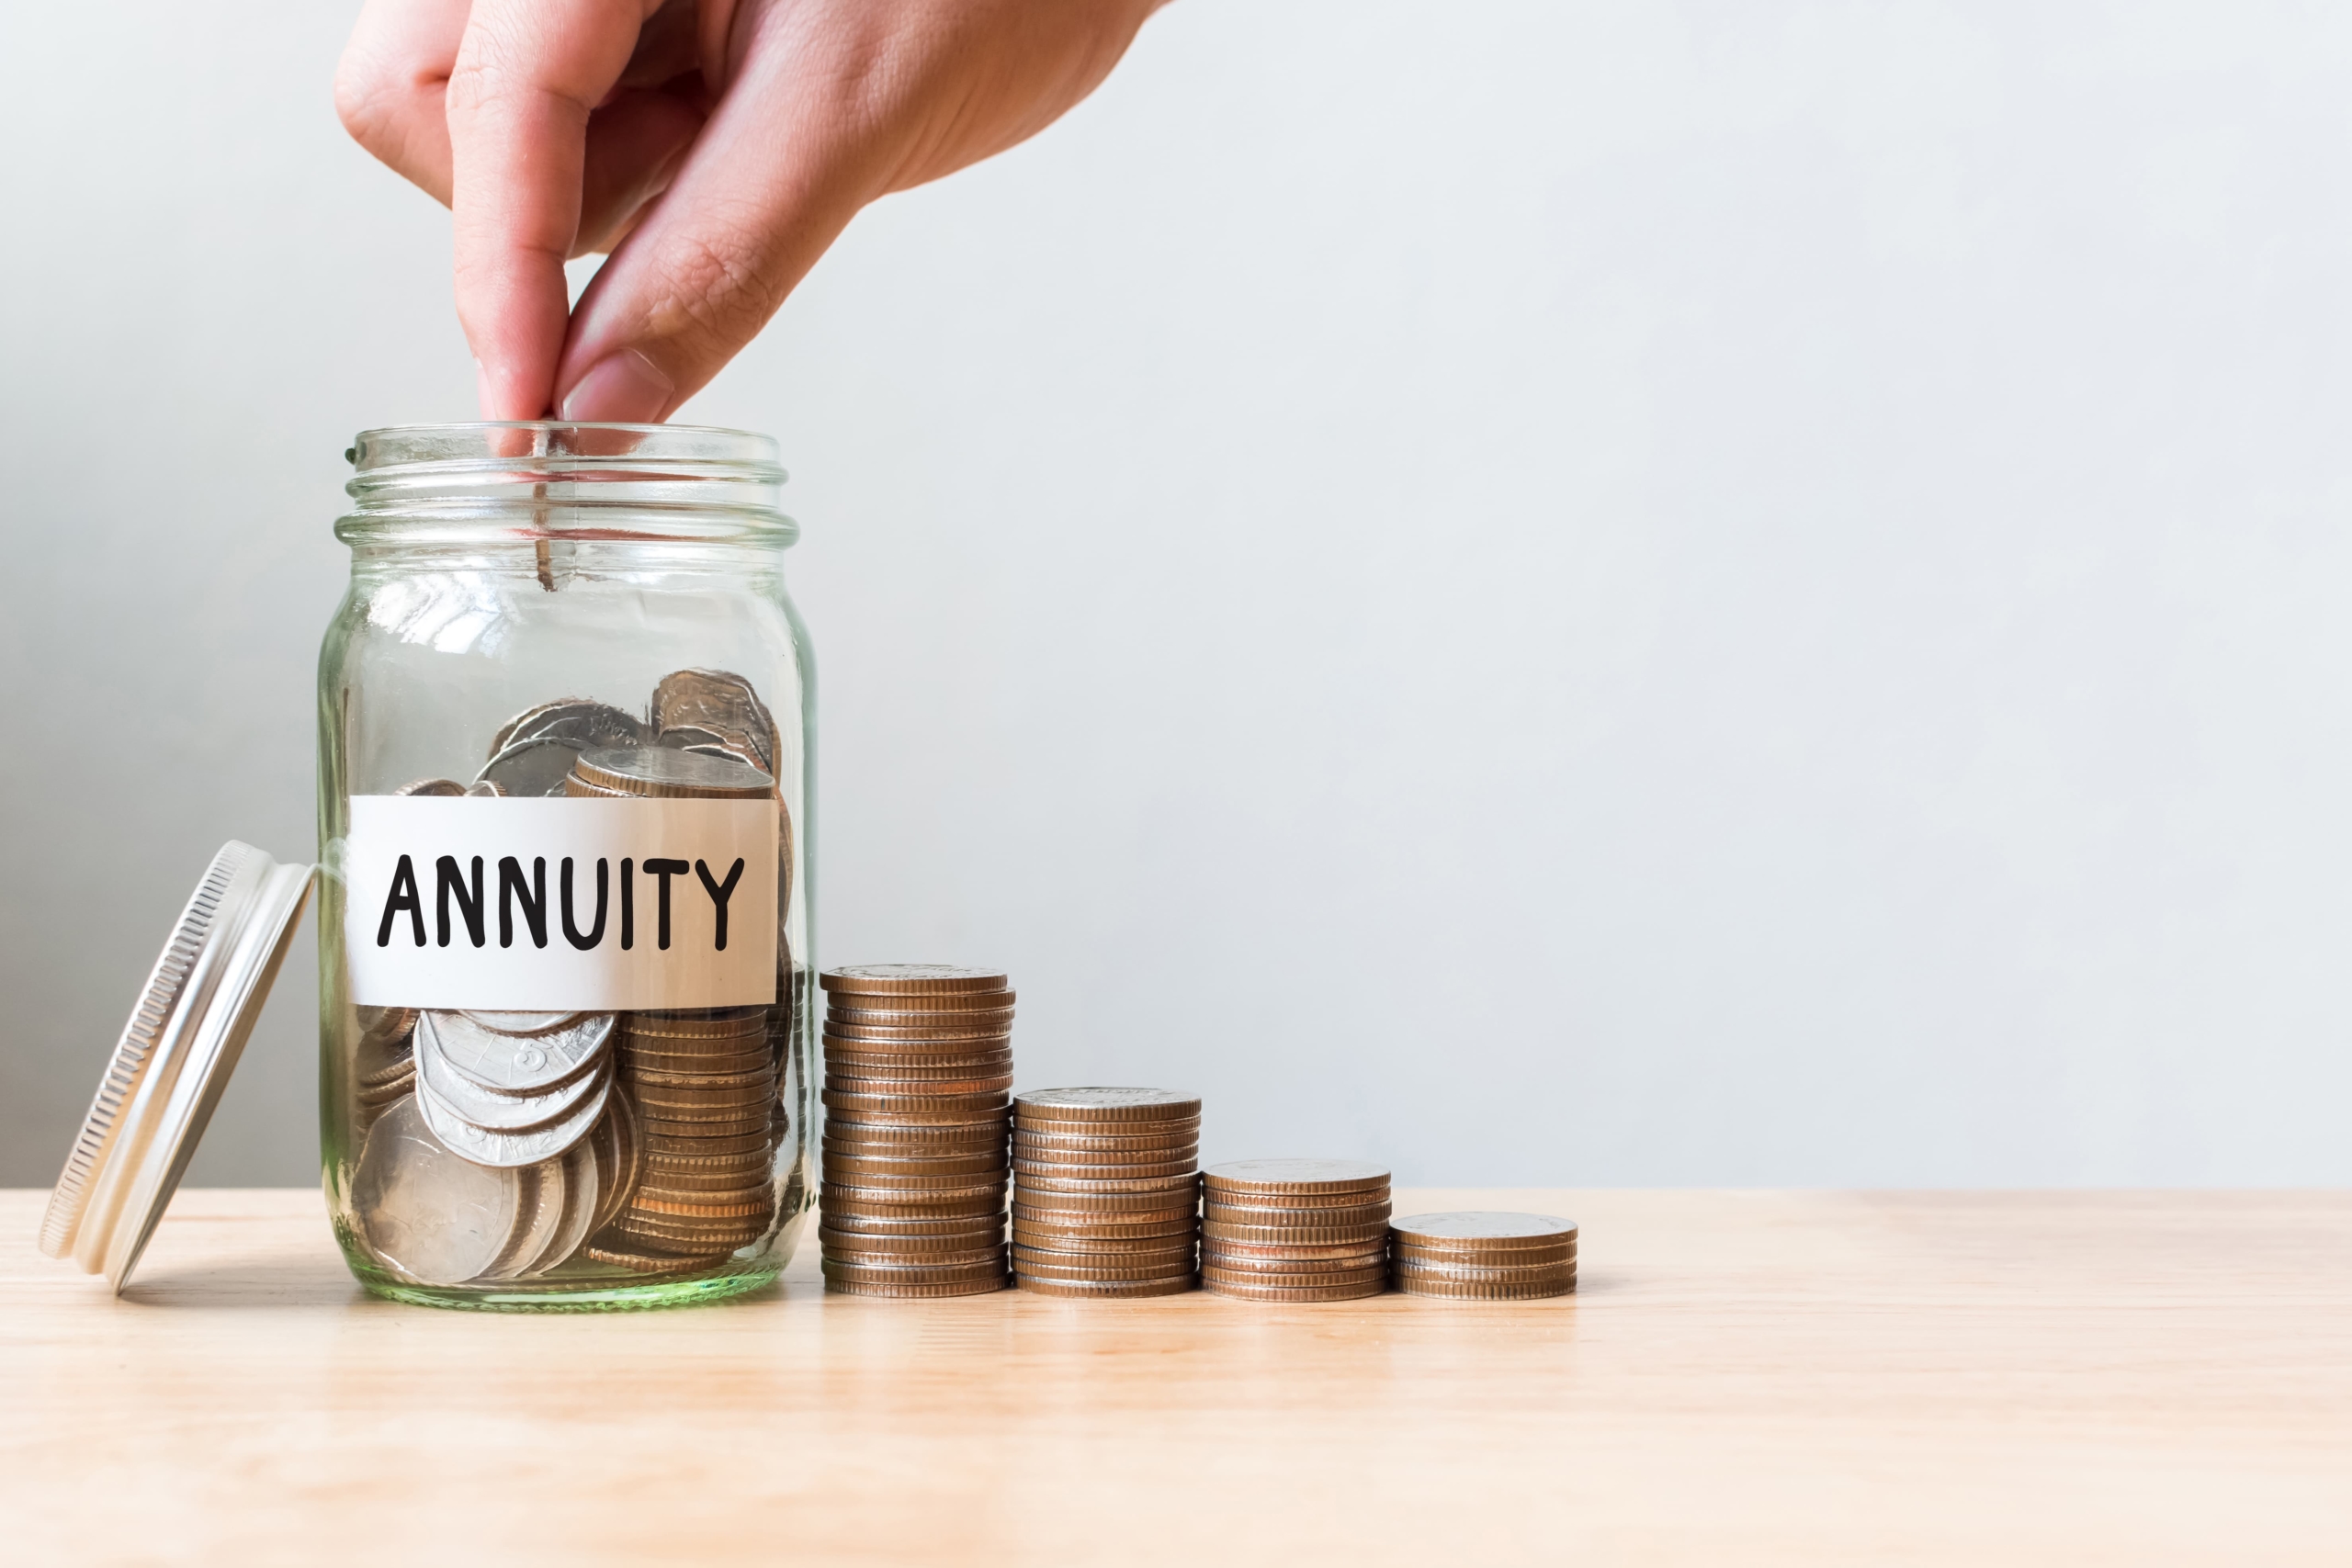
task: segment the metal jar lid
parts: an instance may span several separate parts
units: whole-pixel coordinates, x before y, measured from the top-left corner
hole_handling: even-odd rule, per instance
[[[313,866],[280,863],[255,848],[232,840],[217,853],[183,911],[129,1020],[51,1197],[40,1232],[40,1246],[52,1257],[71,1256],[89,1273],[105,1272],[116,1293],[121,1292],[179,1182],[239,1057],[288,949],[312,883]]]

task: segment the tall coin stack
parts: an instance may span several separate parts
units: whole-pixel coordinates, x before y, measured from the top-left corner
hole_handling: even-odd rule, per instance
[[[1419,1215],[1397,1221],[1391,1226],[1391,1268],[1395,1285],[1407,1294],[1463,1299],[1522,1300],[1565,1295],[1576,1288],[1578,1230],[1574,1222],[1555,1216],[1504,1212],[1453,1212]]]
[[[936,1298],[1001,1290],[1007,1283],[1004,1233],[1013,994],[1004,974],[921,964],[842,967],[820,976],[829,1003],[822,1033],[827,1066],[820,1234],[824,1278],[831,1290],[867,1295]]]
[[[1196,1287],[1199,1098],[1156,1089],[1076,1088],[1023,1093],[1014,1102],[1013,1268],[1020,1289],[1046,1295],[1095,1298],[1160,1296]]]
[[[778,1071],[767,1040],[767,1008],[745,1007],[622,1014],[617,1057],[641,1145],[639,1176],[627,1201],[588,1256],[597,1261],[650,1273],[713,1262],[763,1236],[775,1215],[772,1173]]]
[[[1387,1286],[1387,1223],[1391,1214],[1389,1170],[1370,1162],[1329,1159],[1258,1159],[1219,1165],[1204,1172],[1202,1274],[1204,1288],[1216,1294],[1264,1302],[1324,1302],[1377,1295]]]

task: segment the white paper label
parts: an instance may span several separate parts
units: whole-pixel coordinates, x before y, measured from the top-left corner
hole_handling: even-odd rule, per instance
[[[345,951],[356,1004],[519,1010],[673,1009],[763,1004],[776,1000],[778,812],[771,800],[514,798],[356,795],[345,849]]]

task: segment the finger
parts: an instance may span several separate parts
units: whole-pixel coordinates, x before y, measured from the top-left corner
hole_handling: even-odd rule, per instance
[[[490,420],[536,419],[548,410],[569,315],[563,266],[579,233],[588,129],[592,111],[616,85],[630,59],[642,24],[654,6],[646,0],[476,0],[468,21],[447,90],[458,310],[481,370],[481,413]]]
[[[663,419],[750,341],[865,202],[880,194],[889,139],[857,134],[856,118],[826,101],[807,75],[787,79],[776,63],[804,57],[788,39],[738,67],[722,98],[666,189],[594,279],[575,310],[557,380],[559,414],[567,420],[650,422]]]
[[[363,10],[337,67],[334,87],[337,114],[350,135],[373,155],[447,206],[450,199],[450,150],[444,99],[466,25],[469,0],[371,0]]]
[[[1114,64],[1152,7],[1152,0],[960,0],[891,7],[743,7],[733,15],[723,96],[667,189],[599,272],[575,309],[556,381],[558,411],[568,420],[654,421],[667,417],[754,336],[864,204],[887,192],[938,177],[1032,135],[1084,96]]]

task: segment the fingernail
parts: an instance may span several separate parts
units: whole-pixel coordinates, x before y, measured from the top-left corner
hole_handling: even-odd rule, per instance
[[[674,383],[641,352],[628,348],[601,360],[578,380],[560,401],[559,415],[569,422],[657,423],[668,407]]]

